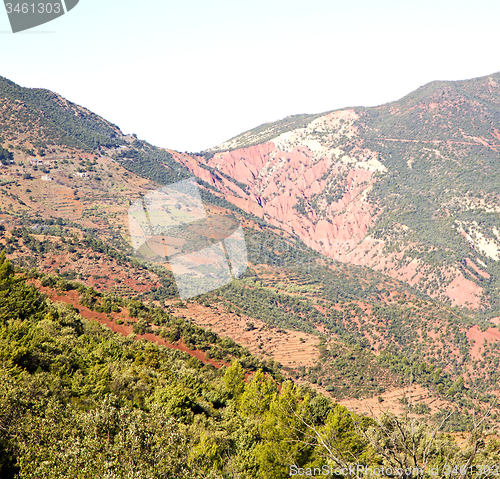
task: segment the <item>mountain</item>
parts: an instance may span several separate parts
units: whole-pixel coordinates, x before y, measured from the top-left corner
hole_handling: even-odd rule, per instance
[[[367,266],[405,282],[422,292],[450,305],[466,308],[485,318],[494,318],[500,313],[500,171],[498,164],[500,153],[500,72],[482,78],[453,82],[433,82],[394,102],[371,108],[349,108],[316,115],[298,115],[273,123],[264,124],[200,154],[183,154],[170,151],[175,160],[221,192],[224,197],[238,207],[299,238],[308,246],[325,256],[344,263]]]
[[[315,115],[300,115],[259,127],[208,151],[194,154],[158,148],[132,135],[124,135],[117,126],[47,90],[23,88],[0,78],[0,134],[1,140],[0,245],[19,270],[40,280],[42,287],[56,286],[51,296],[76,307],[75,283],[91,288],[79,293],[82,307],[95,306],[95,320],[108,313],[106,324],[116,331],[153,327],[154,315],[145,314],[141,323],[131,314],[125,327],[108,311],[114,298],[136,310],[135,300],[144,302],[146,308],[162,308],[174,317],[241,343],[265,363],[277,364],[282,374],[338,400],[385,401],[395,411],[401,404],[393,401],[409,381],[420,383],[422,404],[431,404],[426,412],[439,416],[445,408],[472,408],[478,393],[483,402],[493,402],[498,388],[499,341],[497,297],[498,277],[495,256],[498,228],[495,137],[487,134],[495,117],[496,74],[490,78],[454,83],[434,83],[394,103],[374,108],[353,108]],[[195,176],[198,181],[209,218],[234,215],[244,227],[250,266],[244,276],[215,291],[187,301],[180,301],[172,272],[160,264],[133,256],[128,224],[128,208],[133,202],[164,185]],[[223,359],[220,347],[207,347],[209,359]],[[463,428],[467,415],[458,416],[453,428]]]
[[[406,431],[424,430],[413,438],[415,451],[432,451],[434,463],[451,456],[455,465],[498,463],[499,445],[474,426],[477,413],[493,428],[499,425],[498,391],[500,348],[498,293],[499,282],[498,111],[500,74],[483,78],[461,82],[434,82],[396,102],[372,108],[353,108],[313,115],[298,115],[254,129],[197,155],[155,147],[49,90],[26,89],[0,77],[0,256],[0,470],[0,477],[87,477],[114,476],[162,477],[175,471],[176,477],[290,477],[292,464],[305,468],[354,460],[367,465],[409,464],[404,456]],[[236,218],[243,227],[248,253],[248,271],[222,288],[182,301],[170,268],[153,257],[134,257],[128,222],[129,205],[163,186],[188,178],[196,178],[209,219]],[[460,446],[442,431],[468,435],[469,446]]]

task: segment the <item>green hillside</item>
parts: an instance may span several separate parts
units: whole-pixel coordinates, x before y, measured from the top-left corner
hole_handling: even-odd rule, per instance
[[[412,420],[387,416],[382,422],[359,417],[322,396],[259,369],[250,376],[236,359],[230,367],[217,370],[186,354],[131,337],[120,336],[81,316],[74,308],[48,301],[22,278],[13,274],[13,269],[2,252],[0,260],[0,425],[2,432],[0,443],[0,470],[2,478],[119,477],[175,478],[235,478],[286,478],[292,469],[321,467],[327,464],[340,468],[352,463],[366,466],[402,464],[408,466],[422,464],[422,453],[410,456],[400,449],[405,439],[392,436],[393,446],[387,444],[387,424],[409,430],[416,425]],[[463,452],[451,438],[440,433],[427,449],[432,465],[469,465],[498,460],[499,444],[494,441],[474,441]],[[412,439],[414,445],[427,445],[425,436]],[[232,355],[241,356],[240,349],[232,347]],[[382,444],[389,457],[384,458],[379,449]],[[166,315],[156,312],[157,319]],[[341,477],[353,477],[347,472]]]
[[[35,137],[34,147],[44,150],[56,145],[82,149],[92,151],[100,146],[113,147],[124,144],[119,128],[87,110],[62,98],[58,95],[48,90],[23,88],[0,76],[0,98],[8,101],[17,110],[14,122],[8,111],[0,113],[0,130],[3,141],[10,141],[18,138],[21,133],[29,133],[30,138]]]
[[[407,262],[416,257],[426,258],[427,276],[441,277],[447,267],[453,266],[466,271],[465,275],[486,290],[482,306],[492,316],[497,315],[500,307],[500,263],[491,255],[486,254],[463,235],[461,230],[475,238],[476,230],[488,240],[496,240],[500,225],[498,210],[500,203],[499,139],[495,137],[495,126],[500,123],[500,73],[482,78],[457,82],[432,82],[398,101],[377,108],[364,110],[361,122],[364,128],[360,139],[352,142],[379,152],[389,172],[379,178],[372,194],[372,201],[384,212],[383,219],[376,224],[372,232],[375,237],[387,239],[400,249],[416,241],[419,245],[405,254]],[[466,257],[479,258],[490,277],[485,279],[464,262]],[[409,229],[401,241],[393,228],[397,223],[406,225]],[[438,288],[430,280],[424,291],[429,295]]]
[[[474,230],[492,239],[500,228],[498,213],[498,155],[490,129],[497,119],[498,98],[494,76],[467,82],[435,82],[394,103],[371,109],[358,109],[357,136],[335,138],[335,145],[354,157],[364,148],[375,151],[388,172],[378,174],[368,198],[380,214],[369,234],[385,242],[385,252],[404,251],[400,266],[416,258],[426,280],[416,288],[373,269],[329,260],[305,245],[303,241],[232,204],[219,186],[226,181],[248,194],[250,187],[203,163],[213,182],[200,181],[203,200],[213,215],[233,213],[244,226],[250,265],[243,277],[220,289],[185,302],[179,300],[173,274],[160,264],[140,260],[132,256],[127,220],[128,205],[150,191],[193,175],[168,151],[122,133],[116,126],[49,91],[23,88],[0,78],[0,153],[2,180],[0,219],[0,247],[12,262],[0,255],[0,476],[8,478],[67,477],[122,477],[289,478],[291,465],[303,468],[356,462],[366,465],[412,464],[405,444],[387,436],[394,431],[420,430],[418,449],[449,414],[441,430],[474,434],[469,445],[459,448],[451,436],[441,435],[430,447],[433,463],[444,465],[446,453],[455,465],[464,464],[477,446],[476,464],[498,461],[498,445],[474,429],[473,412],[493,406],[487,423],[495,427],[499,419],[494,391],[498,389],[500,350],[490,318],[499,312],[500,263],[473,246]],[[305,362],[281,366],[260,342],[253,354],[238,344],[240,336],[259,320],[263,330],[310,335],[317,344],[305,352]],[[407,416],[382,415],[379,420],[356,416],[335,402],[342,399],[383,401],[382,394],[414,384],[425,388],[431,403],[442,404],[442,409],[433,413],[425,401],[414,403],[402,396]],[[486,291],[478,311],[452,308],[446,296],[430,297],[451,280],[446,273],[456,267]],[[287,131],[305,127],[320,115],[297,115],[272,124],[265,124],[233,140],[240,146],[252,146]],[[208,315],[244,318],[244,325],[230,337],[196,326],[188,306]],[[346,192],[346,173],[332,178],[332,187],[293,207],[302,214],[322,213],[323,198],[337,202]],[[87,318],[100,314],[113,328],[129,328],[133,336],[118,335]],[[490,341],[478,344],[468,334],[474,325],[479,335],[488,331]],[[33,155],[50,160],[48,164],[32,165]],[[52,303],[45,293],[67,301]],[[134,338],[146,334],[150,340]]]
[[[380,166],[367,202],[377,219],[368,232],[369,237],[385,242],[384,256],[399,255],[393,269],[400,270],[417,261],[415,276],[420,278],[416,288],[423,293],[453,305],[446,289],[458,275],[465,278],[478,294],[476,304],[470,307],[472,313],[483,319],[497,317],[500,313],[500,170],[498,166],[500,151],[500,72],[480,78],[461,81],[436,81],[423,86],[399,100],[376,107],[348,109],[350,121],[343,120],[341,109],[333,123],[324,123],[318,131],[315,127],[306,128],[311,122],[325,115],[300,115],[260,126],[224,143],[219,150],[234,150],[267,142],[285,132],[295,132],[295,144],[304,146],[306,152],[311,145],[322,145],[324,158],[332,158],[333,165],[318,181],[328,179],[328,185],[304,198],[301,187],[290,193],[295,202],[293,207],[298,217],[334,220],[327,211],[331,205],[347,198],[351,187],[346,181],[356,162],[366,162],[367,157],[377,159]],[[256,203],[261,204],[276,200],[282,193],[272,193],[278,197],[259,197],[261,179],[255,179],[256,184],[244,185],[257,198]],[[258,149],[251,152],[241,149],[241,161],[272,162],[275,154],[260,158]],[[264,169],[268,182],[273,183],[275,167],[281,172],[281,182],[288,174],[275,164],[270,170]],[[218,151],[218,147],[204,152],[204,164]],[[223,154],[218,154],[216,164],[223,165]],[[349,165],[341,159],[349,157]],[[320,160],[311,152],[315,162]],[[338,215],[346,213],[340,209]]]

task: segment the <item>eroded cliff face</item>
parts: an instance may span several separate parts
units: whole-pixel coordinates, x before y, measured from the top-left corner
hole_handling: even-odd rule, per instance
[[[384,219],[384,205],[375,202],[370,192],[379,179],[390,173],[380,153],[351,141],[346,149],[346,142],[359,136],[359,115],[353,110],[343,110],[317,117],[303,127],[282,133],[264,143],[250,145],[269,134],[265,130],[253,136],[247,134],[218,146],[212,157],[192,156],[171,151],[176,160],[186,166],[194,174],[221,191],[225,199],[242,209],[299,237],[308,246],[330,258],[340,261],[369,267],[416,286],[434,296],[450,301],[454,305],[476,308],[480,306],[483,291],[473,278],[466,278],[468,272],[448,264],[438,279],[422,258],[417,255],[409,259],[405,253],[422,245],[403,240],[399,248],[391,248],[391,241],[380,234],[376,237],[369,232],[376,224]],[[409,227],[393,223],[392,230],[402,237],[408,236]],[[429,292],[430,283],[438,285]]]

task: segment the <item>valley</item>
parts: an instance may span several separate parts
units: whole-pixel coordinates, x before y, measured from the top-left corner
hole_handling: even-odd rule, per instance
[[[391,414],[416,417],[421,423],[439,424],[446,418],[445,432],[465,434],[473,430],[473,416],[488,410],[487,427],[498,426],[500,343],[500,203],[498,159],[499,140],[500,80],[499,73],[465,82],[434,82],[393,103],[371,108],[353,108],[313,115],[298,115],[258,127],[204,152],[190,153],[155,147],[49,90],[26,89],[0,77],[0,248],[3,252],[0,297],[5,384],[15,380],[20,388],[32,388],[38,374],[50,375],[50,396],[71,403],[76,417],[112,393],[122,405],[156,415],[153,404],[163,404],[193,444],[190,458],[206,473],[228,474],[220,458],[233,454],[248,469],[277,467],[276,477],[284,477],[284,467],[265,454],[266,447],[283,448],[288,439],[260,427],[253,417],[294,430],[281,415],[288,399],[302,419],[327,430],[351,414],[383,420]],[[230,216],[242,224],[248,256],[247,271],[223,287],[189,299],[181,299],[171,266],[160,258],[135,255],[129,228],[129,206],[162,187],[187,178],[196,178],[211,226]],[[298,445],[292,460],[314,463],[328,456],[316,438],[303,458]],[[25,316],[20,298],[24,293],[30,302],[31,317]],[[244,455],[247,443],[260,452],[252,460]],[[72,358],[69,343],[81,357]]]

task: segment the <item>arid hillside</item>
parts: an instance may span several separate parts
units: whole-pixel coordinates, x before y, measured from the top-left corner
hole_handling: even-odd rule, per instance
[[[225,198],[240,208],[300,238],[304,243],[327,257],[352,264],[367,266],[413,285],[420,291],[451,304],[482,312],[488,317],[498,316],[500,283],[500,181],[498,165],[500,146],[500,73],[486,77],[460,82],[433,82],[395,102],[373,108],[354,108],[317,115],[301,115],[261,126],[198,155],[170,152],[179,163],[220,191]]]
[[[478,397],[491,403],[498,393],[499,336],[496,297],[498,274],[498,191],[493,163],[497,158],[495,135],[488,139],[497,91],[494,76],[459,84],[433,84],[393,104],[373,109],[352,109],[311,116],[301,115],[254,129],[208,152],[191,154],[157,148],[128,134],[83,108],[45,90],[24,89],[2,79],[0,83],[0,183],[0,244],[14,264],[47,288],[57,286],[60,296],[76,304],[75,283],[87,288],[89,305],[119,297],[164,310],[189,324],[206,328],[251,350],[255,356],[278,365],[283,374],[339,400],[391,401],[410,380],[424,388],[427,400],[468,409]],[[219,289],[183,303],[168,264],[134,256],[128,221],[129,205],[165,184],[196,176],[210,222],[231,214],[243,225],[250,266],[242,277]],[[204,351],[207,360],[222,361],[218,348]],[[105,323],[124,333],[134,326],[112,323],[113,313]],[[447,115],[448,123],[433,122],[434,115]],[[141,328],[155,328],[146,319]]]

